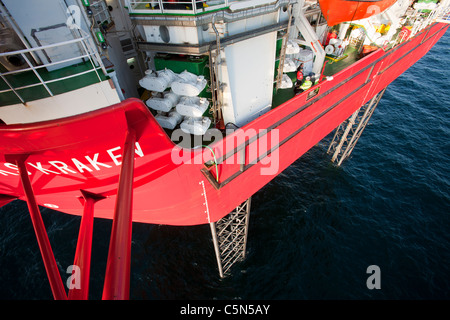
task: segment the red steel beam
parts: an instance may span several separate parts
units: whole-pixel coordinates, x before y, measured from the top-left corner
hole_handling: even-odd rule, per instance
[[[27,204],[29,209],[30,215],[41,253],[53,295],[56,300],[67,300],[67,296],[65,290],[56,262],[40,212],[36,200],[28,174],[24,160],[23,158],[15,161],[18,168]]]
[[[81,190],[84,200],[84,209],[79,231],[77,246],[74,261],[74,266],[78,266],[80,274],[79,282],[79,289],[75,286],[69,289],[69,300],[88,300],[89,290],[90,268],[91,262],[92,242],[93,234],[94,212],[94,204],[98,201],[104,199],[105,197],[96,194]]]
[[[132,228],[132,206],[134,166],[136,131],[129,127],[126,137],[124,148],[123,159],[119,179],[119,183],[115,207],[109,251],[102,299],[107,300],[125,300],[129,299],[130,283],[130,270],[131,250]]]

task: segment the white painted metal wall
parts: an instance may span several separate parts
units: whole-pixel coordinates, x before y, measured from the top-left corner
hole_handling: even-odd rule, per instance
[[[80,37],[76,30],[71,30],[66,24],[69,17],[67,10],[67,6],[76,5],[80,10],[77,14],[79,18],[78,22],[80,27],[88,33],[89,29],[81,11],[85,8],[80,8],[77,1],[73,0],[65,0],[67,1],[55,0],[38,1],[34,0],[1,0],[17,24],[23,35],[32,47],[37,47],[61,42]],[[39,57],[43,63],[48,63],[63,60],[82,55],[82,50],[77,43],[71,46],[55,47],[45,53],[38,52]],[[81,62],[81,59],[62,64],[46,67],[50,71]]]
[[[225,83],[223,96],[224,100],[223,116],[225,124],[231,122],[238,126],[242,126],[256,118],[262,114],[270,110],[272,101],[274,74],[274,69],[277,32],[272,32],[230,45],[225,48],[225,56],[226,66],[223,66],[222,75],[225,77],[221,80]]]

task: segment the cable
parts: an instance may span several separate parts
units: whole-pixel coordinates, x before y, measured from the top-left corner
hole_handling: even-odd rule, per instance
[[[213,156],[216,170],[216,180],[218,183],[219,179],[218,168],[216,157],[214,152],[212,148],[208,146],[204,145],[201,146],[207,148],[211,151],[211,152]]]

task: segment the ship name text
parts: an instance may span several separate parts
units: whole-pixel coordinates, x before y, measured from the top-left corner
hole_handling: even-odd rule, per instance
[[[120,146],[105,150],[103,153],[97,153],[89,155],[85,155],[83,159],[71,158],[70,161],[59,161],[55,160],[43,162],[37,161],[33,162],[31,161],[26,163],[28,171],[28,175],[32,175],[34,173],[41,173],[47,175],[75,174],[88,172],[99,171],[105,168],[112,168],[114,163],[115,166],[120,166],[121,164],[120,158],[122,157]],[[14,163],[4,162],[0,167],[0,176],[7,176],[11,175],[15,176],[19,175],[18,167]],[[144,156],[142,149],[138,142],[135,143],[135,154],[140,157]]]

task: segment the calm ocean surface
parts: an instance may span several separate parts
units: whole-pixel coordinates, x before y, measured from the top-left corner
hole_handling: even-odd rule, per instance
[[[450,72],[450,33],[448,32],[427,55],[389,86],[351,156],[340,168],[332,165],[326,152],[330,136],[308,152],[252,198],[247,259],[234,267],[232,274],[224,279],[219,279],[210,233],[209,226],[179,227],[133,224],[131,299],[368,299],[450,299]],[[0,300],[53,299],[25,202],[13,202],[0,209]],[[64,282],[67,278],[66,268],[73,263],[80,218],[42,209],[42,213]],[[111,221],[95,220],[90,299],[101,299],[111,225]],[[366,285],[369,265],[379,266],[381,275],[381,289],[369,290]]]

